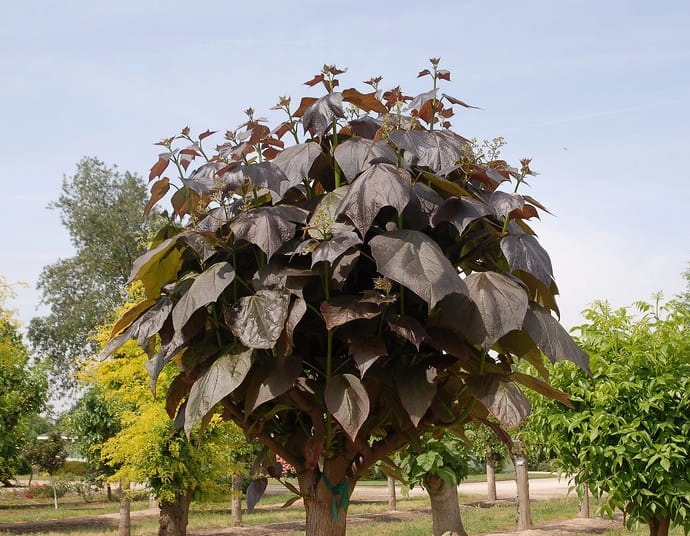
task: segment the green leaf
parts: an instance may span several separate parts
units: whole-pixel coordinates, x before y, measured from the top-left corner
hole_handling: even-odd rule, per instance
[[[326,384],[324,395],[327,409],[340,424],[347,435],[354,441],[359,430],[366,420],[370,411],[370,403],[368,395],[362,383],[356,376],[349,374],[340,374],[331,377]]]
[[[436,242],[427,235],[418,231],[400,230],[381,234],[371,239],[370,244],[372,255],[376,261],[378,273],[410,289],[427,302],[431,310],[445,296],[452,293],[467,294],[467,289],[456,270],[445,256]]]
[[[229,348],[219,356],[211,365],[194,383],[190,391],[185,410],[184,429],[188,436],[193,427],[204,417],[225,397],[233,392],[243,381],[250,369],[252,362],[253,350],[249,349],[239,352]]]
[[[218,262],[197,276],[194,281],[175,306],[172,315],[174,329],[179,332],[182,328],[196,310],[217,300],[218,296],[222,293],[233,280],[236,275],[232,266],[229,262]]]

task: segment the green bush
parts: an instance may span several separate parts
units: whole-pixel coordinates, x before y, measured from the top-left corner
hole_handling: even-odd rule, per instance
[[[56,475],[65,475],[63,476],[72,475],[82,477],[86,476],[87,470],[87,465],[85,461],[73,460],[67,460],[64,464],[56,473]]]

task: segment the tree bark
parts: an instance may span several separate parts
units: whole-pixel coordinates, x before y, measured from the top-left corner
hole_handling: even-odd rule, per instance
[[[177,500],[173,502],[168,502],[160,501],[159,529],[158,536],[185,536],[188,522],[189,510],[192,495],[192,491],[189,490],[176,496]]]
[[[461,518],[457,491],[457,487],[449,484],[441,478],[435,475],[428,475],[425,479],[425,486],[430,497],[431,502],[433,534],[435,536],[447,535],[448,536],[467,536]]]
[[[129,484],[125,485],[121,481],[120,486],[120,502],[119,513],[118,536],[130,536],[131,532],[131,511],[130,498],[127,492],[129,489]]]
[[[529,493],[528,464],[527,457],[522,442],[516,440],[513,443],[513,449],[512,454],[516,472],[517,496],[517,525],[518,530],[524,530],[532,527]]]
[[[583,485],[583,491],[582,496],[579,503],[579,508],[578,517],[585,518],[590,518],[590,510],[589,489],[587,485]]]
[[[487,492],[487,498],[489,502],[494,502],[497,500],[496,479],[496,457],[489,447],[487,448],[486,459]]]
[[[392,476],[388,476],[387,480],[388,484],[388,505],[390,511],[397,511],[396,488],[396,481]]]
[[[235,475],[233,475],[231,480],[232,484],[231,517],[231,525],[234,527],[242,526],[242,477]]]
[[[649,532],[650,536],[668,536],[670,527],[670,517],[648,517]]]
[[[306,536],[346,536],[346,529],[347,513],[349,505],[349,499],[357,480],[346,477],[347,460],[343,458],[336,458],[326,461],[323,472],[316,468],[301,472],[298,476],[299,488],[304,501],[306,521]]]

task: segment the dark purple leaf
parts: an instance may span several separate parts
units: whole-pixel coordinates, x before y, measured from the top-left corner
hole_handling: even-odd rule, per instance
[[[213,192],[230,188],[240,187],[244,184],[244,176],[225,173],[222,177],[218,174],[228,166],[219,162],[212,162],[203,165],[193,171],[188,178],[182,180],[183,184],[195,192],[200,195],[207,195]]]
[[[262,404],[274,399],[283,394],[293,387],[302,370],[301,358],[293,355],[282,357],[277,357],[261,363],[262,367],[266,367],[265,373],[258,376],[256,382],[248,386],[247,391],[244,397],[244,410],[247,415],[251,413]]]
[[[462,294],[467,294],[465,285],[452,265],[434,240],[422,232],[410,230],[401,230],[381,234],[371,239],[370,244],[373,256],[376,261],[378,273],[408,288],[426,301],[430,310],[446,295],[456,292]]]
[[[436,368],[422,365],[405,370],[396,377],[396,384],[400,400],[414,426],[417,426],[431,405],[437,391],[437,385],[435,381],[437,374]]]
[[[531,235],[522,234],[520,235],[509,235],[504,237],[501,241],[501,249],[512,271],[522,270],[531,274],[544,284],[548,288],[553,280],[553,272],[550,258],[548,254],[539,243],[535,237]]]
[[[268,484],[268,479],[265,477],[260,477],[251,481],[247,489],[246,497],[247,509],[247,513],[252,513],[254,509],[264,494]]]
[[[347,435],[354,441],[359,430],[366,420],[370,411],[370,403],[368,395],[364,386],[356,376],[349,374],[340,374],[330,377],[326,384],[324,395],[327,409],[340,424]]]
[[[267,189],[278,199],[282,198],[283,194],[289,189],[290,185],[288,178],[281,168],[271,161],[264,161],[240,166],[228,173],[227,176],[232,178],[233,183],[244,184],[245,180],[256,187],[262,187]]]
[[[468,104],[461,100],[443,93],[441,98],[444,98],[450,102],[452,104],[454,104],[462,106],[466,108],[480,109],[480,108]]]
[[[409,201],[410,197],[411,179],[409,172],[390,164],[374,164],[365,171],[354,180],[337,210],[336,215],[344,214],[351,220],[362,236],[365,236],[377,214],[384,207],[391,206],[401,213]]]
[[[370,302],[362,301],[360,297],[354,296],[342,295],[321,303],[320,310],[322,314],[328,330],[358,319],[368,319],[373,318],[381,314],[381,309],[377,304]]]
[[[476,272],[469,275],[465,280],[471,298],[477,306],[481,315],[487,333],[483,344],[484,348],[489,348],[493,343],[512,330],[521,329],[523,324],[528,307],[528,298],[524,289],[510,278],[496,272]]]
[[[197,276],[189,288],[177,303],[172,314],[173,324],[174,330],[181,330],[192,314],[198,309],[216,301],[218,297],[227,287],[233,280],[235,276],[235,272],[232,266],[227,262],[220,262],[215,264]]]
[[[206,261],[218,252],[219,248],[218,242],[214,233],[210,231],[206,232],[200,231],[201,232],[189,233],[182,237],[180,241],[186,245],[197,254],[198,257],[204,262]]]
[[[332,127],[333,120],[339,118],[345,118],[342,106],[343,100],[342,94],[338,92],[332,92],[320,98],[304,112],[302,119],[304,132],[312,132],[314,136],[322,137],[327,130]]]
[[[233,308],[226,313],[225,321],[237,338],[246,346],[250,348],[263,349],[273,348],[281,334],[283,330],[288,313],[290,302],[290,292],[285,288],[259,290],[253,295],[241,298]]]
[[[567,360],[576,364],[585,371],[589,372],[589,357],[573,340],[567,332],[555,318],[545,309],[533,303],[525,316],[524,328],[543,353],[553,362]]]
[[[443,198],[434,190],[428,186],[420,182],[416,182],[412,185],[410,201],[403,211],[404,227],[408,229],[421,230],[429,226],[433,216],[443,202]]]
[[[480,344],[484,342],[487,336],[481,314],[476,304],[472,301],[468,295],[454,293],[446,296],[439,304],[440,313],[439,318],[439,325],[447,327],[460,334],[469,341],[476,344]]]
[[[388,320],[388,324],[392,332],[402,337],[412,343],[419,351],[419,347],[426,337],[426,332],[421,324],[413,317],[407,315],[403,316],[393,315]]]
[[[442,222],[448,222],[455,226],[460,234],[474,221],[490,214],[489,207],[480,201],[465,197],[461,198],[454,197],[448,198],[438,210],[432,219],[432,224],[435,226]]]
[[[229,350],[221,354],[211,365],[193,384],[187,402],[185,413],[184,429],[188,436],[195,424],[203,418],[226,396],[233,392],[242,382],[251,368],[253,350],[248,349],[238,353]]]
[[[341,289],[345,283],[349,275],[352,271],[361,255],[361,251],[359,249],[355,249],[344,254],[336,260],[331,269],[331,281],[335,288]]]
[[[201,231],[206,231],[215,232],[239,214],[242,202],[239,198],[226,205],[213,208],[204,216],[199,220],[197,228]]]
[[[502,377],[494,375],[485,374],[481,376],[468,378],[467,385],[471,394],[483,404],[496,419],[509,428],[513,428],[519,425],[529,414],[531,410],[530,402],[514,383]]]
[[[286,217],[285,207],[262,207],[242,213],[231,223],[231,228],[236,237],[257,245],[266,254],[268,259],[286,242],[294,237],[296,227],[294,223]],[[295,211],[300,210],[293,207]],[[302,211],[305,215],[307,211]]]
[[[329,240],[323,241],[319,243],[312,253],[312,267],[319,262],[324,262],[333,263],[343,254],[351,248],[362,243],[361,238],[354,232],[349,231],[340,233],[334,236]]]
[[[281,152],[272,160],[273,164],[282,170],[288,180],[287,187],[293,187],[300,184],[304,180],[308,178],[311,168],[317,157],[323,154],[322,148],[319,144],[312,142],[308,142],[290,146]]]
[[[362,377],[364,376],[366,372],[376,361],[380,357],[388,355],[388,350],[382,337],[376,336],[357,339],[353,339],[350,343],[348,347],[349,352],[352,356]]]
[[[446,170],[450,170],[463,156],[467,156],[467,140],[448,130],[434,131],[412,130],[394,130],[389,133],[389,139],[399,148],[405,151],[404,160],[407,165],[424,166],[428,167],[442,175]]]
[[[364,116],[351,121],[348,123],[353,135],[372,140],[375,139],[382,125],[381,121],[370,116]]]
[[[503,192],[497,190],[492,193],[489,199],[489,203],[495,215],[499,217],[505,217],[514,210],[521,210],[524,206],[524,199],[521,195]]]
[[[298,324],[304,315],[307,309],[306,301],[302,298],[297,298],[291,305],[289,310],[284,329],[276,345],[277,355],[280,357],[284,357],[290,354],[293,348],[293,334]]]
[[[397,161],[397,155],[387,142],[382,140],[374,141],[364,138],[356,137],[345,141],[337,146],[334,152],[335,159],[350,183],[360,173],[369,167],[374,163],[384,163],[395,164]]]

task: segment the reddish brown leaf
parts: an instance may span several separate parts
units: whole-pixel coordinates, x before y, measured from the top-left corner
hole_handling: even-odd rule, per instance
[[[466,108],[481,109],[477,107],[470,105],[459,99],[453,97],[446,94],[442,94],[442,98],[444,98],[450,102],[452,104],[456,104],[462,106]]]
[[[423,69],[425,70],[420,71],[417,76],[418,78],[424,76],[429,75],[432,73],[427,69]]]
[[[324,81],[324,74],[321,73],[314,76],[311,80],[304,82],[304,84],[312,87],[318,84],[319,83]]]
[[[152,167],[150,171],[149,177],[149,181],[150,181],[160,176],[165,170],[168,166],[172,153],[160,153],[158,160]]]
[[[199,136],[199,140],[202,140],[216,133],[218,131],[214,131],[206,130],[206,131],[200,134]]]
[[[444,79],[442,80],[450,81],[451,79],[450,75],[450,71],[446,70],[438,70],[436,74],[439,79]]]
[[[529,219],[535,217],[539,220],[539,216],[536,208],[531,205],[527,204],[521,209],[513,210],[510,214],[511,218],[515,219],[519,218],[524,219]]]
[[[151,188],[151,196],[144,209],[144,215],[148,215],[155,204],[161,199],[162,199],[169,190],[170,186],[168,177],[164,177],[153,184]]]
[[[343,100],[352,104],[353,104],[366,112],[372,111],[377,113],[384,114],[388,112],[387,108],[377,99],[375,91],[370,93],[362,93],[354,88],[342,90]]]
[[[303,97],[297,110],[293,113],[293,117],[302,117],[303,115],[318,99],[313,97]]]

